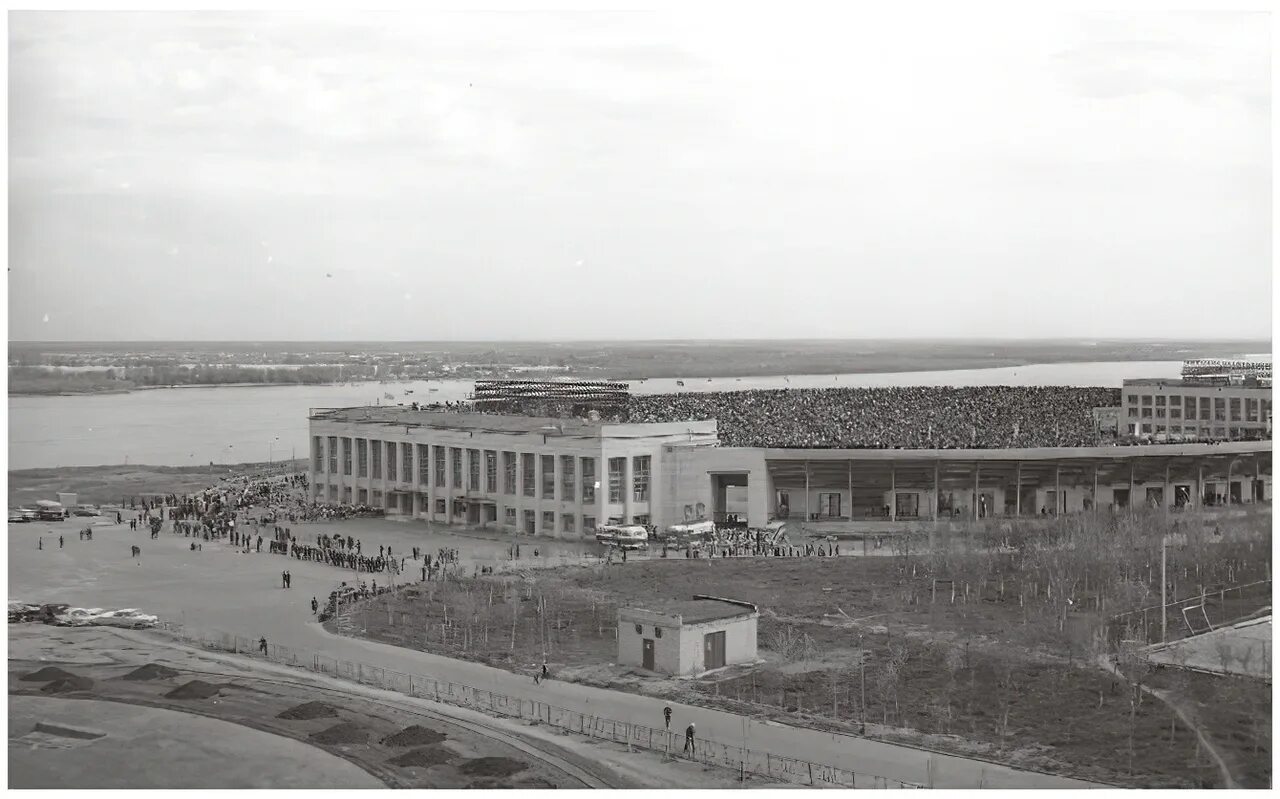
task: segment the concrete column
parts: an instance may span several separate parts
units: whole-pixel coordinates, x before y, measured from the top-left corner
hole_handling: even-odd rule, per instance
[[[1132,512],[1136,503],[1134,494],[1135,488],[1135,464],[1132,458],[1130,461],[1129,488],[1128,510]]]
[[[976,522],[979,518],[980,481],[980,463],[975,463],[974,483],[974,487],[972,505],[972,517]]]
[[[1015,517],[1021,517],[1021,487],[1022,465],[1019,460],[1016,464],[1016,481],[1015,504]]]
[[[931,519],[936,523],[938,519],[938,507],[940,500],[940,462],[935,461],[934,476],[934,486]]]
[[[1065,506],[1064,500],[1062,496],[1060,478],[1060,464],[1055,464],[1055,516],[1062,514]]]
[[[633,488],[631,481],[635,479],[635,475],[631,468],[631,456],[629,455],[622,460],[622,524],[631,524],[632,506],[636,500],[630,496]]]
[[[896,504],[896,465],[891,465],[890,505],[890,521],[896,522],[896,513],[897,509]]]
[[[1095,464],[1093,474],[1093,491],[1091,503],[1092,505],[1092,509],[1096,512],[1098,509],[1099,477],[1099,468],[1097,464]]]
[[[804,500],[803,504],[804,514],[804,522],[809,522],[810,518],[810,508],[809,501],[810,483],[809,464],[807,460],[804,463],[805,477]]]
[[[852,513],[853,503],[853,460],[847,461],[848,487],[848,504],[844,511],[844,515],[848,517],[851,522],[853,521]]]
[[[553,493],[554,501],[558,503],[567,501],[564,495],[562,484],[563,476],[563,470],[561,456],[557,454],[553,456],[553,474],[554,484]],[[571,496],[568,500],[572,500]]]

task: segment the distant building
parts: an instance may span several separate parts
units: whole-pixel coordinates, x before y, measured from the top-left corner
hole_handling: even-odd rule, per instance
[[[679,676],[696,676],[725,666],[755,662],[757,658],[757,635],[758,609],[751,603],[707,597],[696,597],[687,601],[649,601],[645,607],[621,608],[618,613],[618,664],[639,667],[648,671]]]
[[[1220,441],[1257,440],[1269,437],[1272,406],[1271,389],[1253,381],[1249,383],[1207,383],[1197,380],[1138,379],[1123,381],[1120,434],[1134,437],[1173,441]]]

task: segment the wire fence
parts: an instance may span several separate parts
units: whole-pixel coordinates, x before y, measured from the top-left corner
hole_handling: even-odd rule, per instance
[[[1239,620],[1270,606],[1272,597],[1272,580],[1266,579],[1241,585],[1218,588],[1168,603],[1163,606],[1156,605],[1116,615],[1108,619],[1108,632],[1114,642],[1129,641],[1143,646],[1177,640],[1208,632]]]
[[[748,776],[821,787],[896,789],[925,787],[921,785],[873,775],[697,737],[690,744],[677,732],[575,711],[538,700],[504,694],[451,681],[402,672],[268,643],[263,647],[259,640],[218,631],[198,630],[163,621],[158,626],[175,634],[179,639],[206,649],[254,657],[410,696],[547,725],[569,733],[649,751],[735,771],[745,780]]]

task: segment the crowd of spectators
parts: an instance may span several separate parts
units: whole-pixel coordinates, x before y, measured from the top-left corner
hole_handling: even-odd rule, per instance
[[[1120,406],[1120,390],[1111,388],[1035,386],[921,387],[797,389],[691,392],[631,396],[625,408],[601,408],[597,414],[606,421],[645,423],[717,420],[720,442],[726,446],[789,448],[984,448],[1085,446],[1111,442],[1112,438],[1100,435],[1093,409]],[[499,412],[554,416],[586,416],[583,407],[542,402],[504,405]]]

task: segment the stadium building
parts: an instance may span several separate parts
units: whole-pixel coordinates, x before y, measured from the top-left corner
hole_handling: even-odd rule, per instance
[[[311,491],[317,500],[384,507],[388,515],[544,536],[587,537],[603,523],[638,523],[661,527],[703,519],[761,527],[778,520],[801,520],[813,531],[880,530],[984,518],[1042,515],[1139,506],[1178,507],[1270,501],[1272,475],[1269,424],[1257,440],[1216,441],[1181,440],[1141,445],[992,449],[864,449],[721,446],[715,420],[631,424],[597,411],[626,405],[625,384],[518,381],[478,384],[473,410],[385,406],[311,410]],[[1188,395],[1215,411],[1221,388],[1226,428],[1239,398],[1240,427],[1270,414],[1270,397],[1224,393],[1260,389],[1252,386],[1180,386],[1175,390],[1185,411]],[[1126,382],[1122,422],[1130,407],[1170,410],[1173,385]],[[511,410],[572,408],[587,418],[511,413]]]

